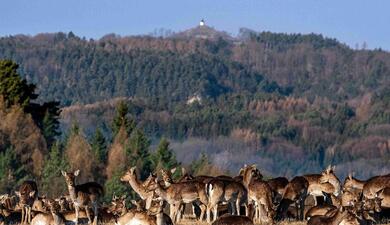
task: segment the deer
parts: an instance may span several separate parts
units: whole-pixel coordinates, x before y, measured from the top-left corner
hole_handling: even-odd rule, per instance
[[[323,197],[324,201],[326,197],[323,193],[329,194],[333,194],[337,196],[340,194],[340,189],[336,188],[331,184],[327,182],[323,183],[322,184],[320,180],[322,176],[322,174],[309,174],[307,175],[303,175],[303,177],[307,180],[309,184],[308,189],[308,195],[310,195],[314,197],[314,205],[318,205],[317,197]]]
[[[88,218],[89,223],[97,224],[98,216],[98,201],[101,196],[104,195],[104,191],[103,187],[99,184],[95,182],[88,182],[80,185],[76,185],[76,178],[79,174],[81,170],[77,170],[73,172],[69,172],[61,171],[61,172],[65,179],[68,189],[70,198],[73,204],[75,211],[75,224],[78,225],[79,214],[80,208],[84,208]],[[93,208],[94,217],[93,222],[89,213],[88,206]]]
[[[246,188],[248,192],[248,203],[254,202],[255,206],[255,210],[254,221],[264,222],[269,223],[273,223],[273,219],[275,211],[272,200],[272,192],[271,188],[268,183],[262,180],[262,176],[254,164],[251,166],[246,166],[240,170],[240,173],[243,177],[243,183]]]
[[[143,184],[138,180],[136,173],[136,167],[134,166],[129,169],[120,179],[123,182],[128,182],[134,191],[139,195],[141,199],[146,201],[146,209],[149,209],[150,206],[154,196],[154,191],[148,189],[145,183]],[[150,183],[150,180],[146,182]]]
[[[310,225],[339,225],[345,219],[349,217],[351,217],[350,213],[342,207],[341,207],[335,211],[334,215],[330,216],[314,216],[310,218],[309,219],[307,224]]]
[[[247,216],[233,215],[225,214],[212,223],[212,225],[254,225],[253,221],[248,217]]]
[[[171,218],[167,216],[167,215],[163,213],[163,205],[164,207],[163,201],[158,201],[160,202],[151,203],[154,205],[149,209],[154,209],[153,211],[142,209],[143,208],[132,209],[123,215],[119,217],[115,223],[117,225],[133,225],[131,224],[138,225],[173,225]],[[142,204],[136,203],[140,206]]]
[[[296,176],[288,183],[284,190],[282,197],[282,199],[279,204],[277,210],[277,219],[279,220],[283,218],[286,218],[288,209],[291,204],[294,203],[297,211],[296,215],[299,220],[303,220],[304,209],[305,205],[305,200],[307,196],[308,188],[309,184],[308,182],[304,177],[300,176]]]
[[[194,180],[183,182],[177,183],[173,183],[168,187],[162,187],[158,181],[156,177],[155,180],[156,186],[155,193],[160,197],[169,204],[170,210],[170,216],[175,224],[180,218],[181,208],[183,203],[191,203],[196,201],[200,202],[201,209],[201,213],[200,220],[203,218],[206,207],[208,200],[205,191],[205,185],[201,182]]]
[[[49,213],[45,213],[43,212],[39,213],[32,219],[31,224],[32,225],[65,225],[65,218],[59,212],[59,207],[54,200],[49,200],[45,202],[48,204],[50,210]]]
[[[335,166],[331,167],[332,166],[328,166],[328,167],[326,170],[321,173],[320,182],[322,184],[330,183],[334,187],[334,191],[335,192],[331,193],[337,197],[340,196],[341,192],[341,183],[339,179],[337,177],[334,172],[335,168]]]
[[[361,193],[363,189],[364,185],[367,182],[365,181],[354,178],[350,172],[346,178],[345,178],[343,186],[343,189],[351,192],[355,192],[357,191]]]
[[[240,215],[240,206],[242,205],[247,206],[247,191],[245,187],[242,183],[234,181],[233,179],[219,178],[217,177],[210,181],[206,185],[206,192],[208,197],[207,214],[207,221],[209,224],[211,220],[210,217],[210,211],[213,210],[213,220],[217,220],[218,204],[223,203],[227,202],[231,205],[232,215]]]
[[[273,201],[275,205],[278,205],[284,192],[285,187],[286,187],[289,182],[287,178],[283,177],[278,177],[274,178],[267,180],[267,182],[271,188],[271,189],[273,193]]]
[[[378,176],[376,176],[371,178],[364,184],[363,189],[363,197],[367,199],[372,199],[377,197],[377,193],[381,190],[387,187],[390,187],[390,174],[386,174],[388,175]]]
[[[381,190],[377,193],[378,199],[380,200],[380,204],[382,208],[390,208],[390,187],[387,187]]]
[[[25,181],[19,186],[19,191],[15,191],[15,193],[18,197],[19,199],[18,206],[22,211],[22,215],[21,222],[22,224],[27,223],[31,223],[31,213],[32,207],[34,203],[38,196],[38,190],[37,185],[35,181]]]

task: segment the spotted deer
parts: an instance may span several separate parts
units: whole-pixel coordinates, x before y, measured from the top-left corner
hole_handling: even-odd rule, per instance
[[[133,167],[131,168],[119,179],[123,182],[128,182],[134,191],[139,195],[141,199],[146,201],[146,209],[150,209],[149,208],[153,199],[154,193],[154,191],[153,190],[149,190],[145,184],[147,182],[142,183],[138,180],[136,172],[136,167]]]
[[[98,204],[99,199],[104,193],[103,187],[99,184],[95,182],[88,182],[80,185],[76,185],[76,178],[79,174],[81,170],[77,170],[74,172],[69,172],[61,171],[65,179],[68,189],[71,200],[74,206],[76,216],[75,220],[75,224],[78,225],[79,214],[80,208],[84,208],[88,218],[89,223],[97,224],[98,216]],[[89,213],[88,206],[93,208],[94,217],[93,222]]]
[[[173,183],[168,187],[164,187],[160,184],[156,177],[155,181],[156,185],[155,193],[159,196],[165,201],[169,204],[170,210],[170,216],[175,224],[180,218],[181,210],[184,203],[191,203],[196,201],[200,202],[201,209],[201,213],[200,220],[202,220],[206,209],[206,206],[208,202],[207,197],[205,191],[205,185],[201,182],[194,180],[183,182],[177,183]]]
[[[254,222],[263,222],[267,223],[272,224],[275,211],[272,200],[272,192],[271,188],[266,181],[263,181],[260,173],[256,166],[252,165],[253,166],[246,166],[240,170],[240,175],[244,176],[243,177],[243,183],[246,188],[248,192],[248,204],[253,201],[255,205]]]
[[[303,177],[301,176],[295,176],[287,185],[283,193],[282,198],[279,205],[278,204],[277,213],[277,218],[278,220],[286,218],[288,209],[291,204],[295,204],[297,219],[302,220],[303,220],[303,217],[305,205],[305,200],[307,196],[307,193],[309,184],[307,180]]]
[[[342,207],[341,207],[331,216],[314,216],[309,219],[307,224],[310,225],[339,225],[345,219],[351,216],[349,212]]]
[[[307,175],[303,175],[303,177],[307,180],[309,185],[307,190],[309,195],[313,196],[314,198],[315,205],[318,205],[317,197],[321,197],[325,200],[326,199],[326,195],[324,195],[324,193],[329,194],[335,194],[336,196],[340,193],[338,189],[336,188],[331,184],[327,182],[321,184],[321,180],[322,174],[309,174]]]
[[[42,213],[44,212],[39,213],[32,219],[31,224],[32,225],[65,225],[65,219],[62,214],[59,213],[60,208],[58,204],[53,200],[52,200],[45,201],[49,207],[49,212],[47,213]]]
[[[360,193],[362,192],[364,185],[367,182],[365,181],[354,178],[351,173],[345,178],[343,186],[344,191],[345,190],[352,192],[360,191]]]
[[[332,194],[336,196],[336,197],[340,196],[341,192],[341,183],[337,176],[336,176],[334,172],[335,170],[335,166],[331,167],[332,166],[328,166],[328,168],[324,171],[321,173],[320,182],[322,184],[330,183],[334,188],[334,192]]]
[[[17,195],[19,199],[18,206],[22,211],[22,215],[21,222],[22,224],[27,223],[31,223],[31,212],[34,202],[38,197],[38,190],[37,185],[35,181],[25,181],[19,186],[19,191],[15,191],[16,196]]]
[[[364,198],[368,199],[372,199],[377,197],[377,193],[381,190],[387,187],[390,187],[390,174],[386,174],[388,175],[378,176],[376,176],[371,178],[364,184],[363,189],[363,194]]]
[[[278,205],[280,202],[285,189],[285,188],[289,182],[287,178],[283,177],[278,177],[274,178],[267,180],[267,182],[271,188],[271,189],[273,193],[273,201],[275,205]]]
[[[217,220],[218,204],[223,203],[228,203],[231,207],[232,215],[240,215],[240,206],[242,205],[247,206],[248,193],[245,187],[242,183],[234,181],[232,178],[219,178],[217,177],[210,181],[206,185],[206,192],[208,197],[207,214],[207,222],[211,222],[210,213],[212,210],[213,214],[213,220]]]

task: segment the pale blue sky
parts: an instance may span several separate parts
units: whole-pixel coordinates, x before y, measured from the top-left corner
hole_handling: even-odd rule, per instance
[[[116,33],[122,35],[147,34],[158,28],[164,28],[176,31],[181,31],[197,25],[201,18],[205,19],[207,24],[235,35],[240,27],[245,27],[258,31],[265,31],[295,33],[321,33],[329,37],[333,37],[353,47],[358,43],[367,42],[369,48],[382,48],[390,51],[390,0],[250,0],[199,0],[195,1],[185,0],[70,0],[0,0],[0,36],[19,34],[32,34],[61,31],[66,32],[72,31],[77,35],[89,38],[98,38],[108,33]]]

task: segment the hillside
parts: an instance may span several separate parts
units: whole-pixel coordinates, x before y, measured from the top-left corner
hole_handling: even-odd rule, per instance
[[[379,50],[354,50],[335,40],[315,34],[279,34],[267,32],[258,33],[243,28],[237,37],[231,37],[210,27],[197,27],[166,38],[157,38],[146,36],[122,37],[115,35],[108,35],[98,40],[87,40],[70,33],[41,34],[32,37],[20,35],[0,38],[0,58],[10,58],[20,64],[22,73],[29,82],[37,84],[39,95],[38,101],[59,100],[63,106],[62,127],[66,131],[76,120],[88,136],[99,126],[110,139],[111,121],[114,114],[116,98],[129,102],[131,115],[142,129],[154,140],[164,136],[169,138],[180,162],[189,162],[197,158],[200,152],[204,151],[208,153],[210,160],[222,168],[234,171],[244,163],[257,163],[269,175],[291,175],[319,170],[330,163],[339,164],[341,177],[352,170],[362,177],[389,172],[390,150],[390,114],[389,109],[390,53]],[[198,95],[202,101],[188,104],[187,100]]]

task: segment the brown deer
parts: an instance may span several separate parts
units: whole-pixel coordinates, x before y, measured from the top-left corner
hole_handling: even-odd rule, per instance
[[[340,207],[334,214],[333,216],[314,216],[309,219],[307,224],[310,225],[338,225],[346,218],[351,216],[349,212],[342,207]]]
[[[303,177],[301,176],[296,176],[289,182],[285,188],[284,192],[282,196],[282,199],[277,209],[277,219],[279,220],[287,217],[287,212],[289,208],[289,207],[293,202],[295,205],[297,219],[302,220],[303,220],[304,216],[305,200],[307,196],[307,193],[309,184],[307,180]]]
[[[76,185],[76,178],[79,174],[81,170],[77,170],[72,173],[61,171],[63,176],[64,176],[66,181],[70,197],[73,203],[75,210],[76,217],[75,222],[76,225],[78,224],[79,214],[80,208],[84,208],[88,218],[90,224],[92,222],[91,217],[89,213],[88,207],[92,207],[94,215],[93,223],[97,225],[98,215],[98,200],[104,193],[103,187],[99,184],[95,182],[90,182],[79,185]]]
[[[120,180],[123,182],[128,182],[134,191],[139,195],[141,199],[146,201],[146,209],[150,209],[149,208],[153,199],[154,194],[154,190],[149,190],[145,184],[146,182],[151,183],[147,180],[144,184],[138,180],[135,170],[136,172],[136,167],[132,167],[122,176]]]
[[[314,206],[309,209],[306,213],[305,216],[306,220],[308,220],[312,217],[317,216],[324,216],[328,214],[331,211],[337,210],[337,207],[332,205],[320,205],[318,206]]]
[[[273,193],[273,201],[275,205],[278,205],[281,199],[284,192],[285,188],[289,182],[287,178],[283,177],[278,177],[274,178],[267,180],[267,182],[271,188],[271,189]]]
[[[240,206],[242,205],[247,206],[247,190],[243,184],[235,181],[231,178],[227,178],[217,177],[212,180],[206,184],[206,192],[208,197],[207,216],[207,223],[211,221],[210,215],[210,211],[213,210],[213,220],[217,220],[218,204],[223,203],[227,203],[231,205],[232,215],[240,215]]]
[[[331,167],[332,166],[328,166],[328,168],[324,171],[321,173],[320,182],[322,184],[330,183],[334,188],[334,192],[332,194],[336,196],[336,197],[340,196],[341,192],[341,183],[337,176],[334,174],[335,166]]]
[[[359,180],[352,176],[351,172],[344,180],[343,189],[352,192],[356,192],[356,190],[360,190],[358,191],[362,192],[364,185],[367,182],[365,181]]]
[[[327,182],[325,183],[321,183],[320,178],[321,180],[322,174],[309,174],[307,175],[303,175],[303,177],[307,180],[309,185],[307,190],[308,194],[308,195],[313,196],[314,200],[314,205],[318,205],[317,197],[323,197],[324,201],[326,197],[323,193],[330,194],[335,194],[336,196],[339,194],[339,190],[338,190],[331,184]]]
[[[382,208],[388,208],[389,210],[390,206],[390,187],[386,187],[388,188],[385,188],[381,190],[377,193],[378,199],[380,200],[380,204]]]
[[[25,181],[19,186],[19,191],[15,191],[15,193],[18,197],[19,198],[18,207],[22,210],[22,214],[21,223],[31,223],[31,213],[32,207],[34,203],[38,196],[38,192],[37,185],[34,181]]]
[[[170,217],[163,213],[163,201],[161,201],[157,203],[158,205],[154,213],[146,210],[136,209],[132,209],[127,212],[127,213],[123,215],[118,218],[115,224],[118,225],[169,225],[173,225],[173,224]],[[150,208],[154,208],[156,207],[152,207]]]
[[[170,186],[166,188],[161,186],[156,177],[155,181],[156,185],[155,193],[159,196],[169,204],[170,208],[170,219],[171,217],[175,224],[180,218],[181,208],[183,203],[191,203],[196,201],[200,202],[201,209],[201,213],[200,220],[204,219],[203,218],[207,203],[207,197],[205,191],[205,185],[201,182],[196,181],[196,180],[170,184]]]
[[[273,223],[273,219],[275,211],[272,201],[272,191],[270,187],[267,182],[263,181],[260,173],[257,169],[255,165],[247,166],[241,169],[240,173],[243,177],[243,185],[247,188],[248,194],[248,204],[253,201],[255,205],[254,221],[269,223]]]
[[[390,174],[386,174],[388,175],[378,176],[376,176],[371,178],[364,184],[363,189],[363,194],[364,198],[368,199],[372,199],[377,197],[377,193],[381,190],[387,187],[390,187]]]
[[[65,219],[59,212],[59,207],[54,200],[47,200],[49,201],[44,201],[48,204],[50,211],[47,213],[42,212],[37,214],[32,220],[31,223],[31,225],[64,225],[65,223]]]
[[[211,224],[214,225],[254,225],[254,224],[250,218],[246,216],[233,215],[225,214],[217,219],[216,221]]]

